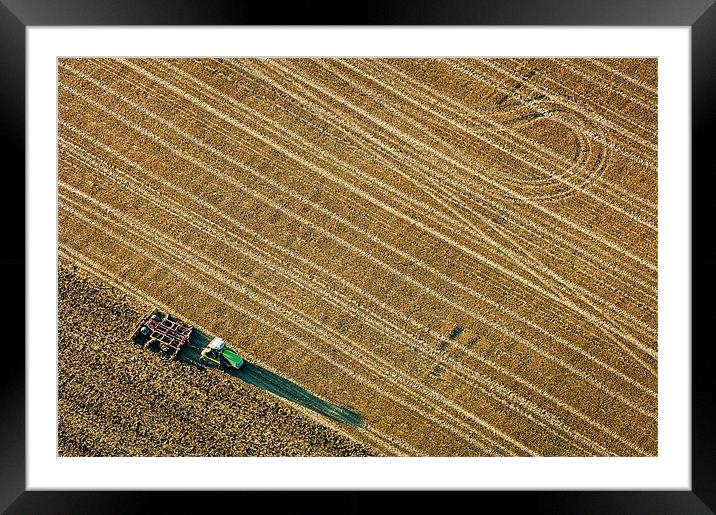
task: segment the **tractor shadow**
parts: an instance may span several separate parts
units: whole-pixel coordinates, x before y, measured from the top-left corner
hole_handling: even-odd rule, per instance
[[[240,369],[226,369],[224,372],[245,382],[312,410],[333,420],[355,427],[363,426],[363,420],[361,415],[347,408],[334,404],[319,397],[293,382],[259,365],[245,360]],[[206,367],[200,360],[201,350],[211,341],[211,337],[194,328],[189,340],[189,344],[181,350],[177,356],[177,360],[205,369]]]

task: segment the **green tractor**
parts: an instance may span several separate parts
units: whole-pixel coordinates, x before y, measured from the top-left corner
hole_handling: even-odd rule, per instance
[[[221,369],[233,368],[237,370],[240,369],[245,360],[237,353],[230,348],[226,347],[225,342],[220,338],[216,337],[201,351],[201,361],[211,366],[215,366]]]

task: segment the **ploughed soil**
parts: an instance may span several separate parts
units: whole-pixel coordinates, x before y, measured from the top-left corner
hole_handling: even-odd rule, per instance
[[[61,456],[370,456],[376,452],[317,421],[309,415],[257,388],[216,370],[201,370],[191,365],[171,360],[131,343],[129,337],[134,326],[147,308],[118,290],[91,277],[65,262],[59,266],[58,342],[59,346],[58,451]]]

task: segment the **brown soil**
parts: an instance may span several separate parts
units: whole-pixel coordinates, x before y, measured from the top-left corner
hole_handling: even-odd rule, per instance
[[[370,449],[325,426],[260,390],[212,370],[202,371],[189,365],[175,362],[131,344],[127,333],[146,308],[116,289],[88,276],[71,265],[61,264],[58,270],[59,284],[59,456],[362,456],[374,454]]]
[[[387,454],[469,455],[654,455],[657,451],[656,60],[440,59],[319,60],[131,59],[66,59],[59,62],[59,253],[105,281],[227,339],[251,360],[266,366],[332,402],[354,408],[366,420],[365,428],[345,428],[348,435]],[[60,366],[60,379],[73,371]]]

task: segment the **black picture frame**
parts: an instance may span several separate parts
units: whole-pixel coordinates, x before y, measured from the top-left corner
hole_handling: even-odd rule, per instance
[[[25,213],[25,30],[31,26],[148,25],[465,25],[683,26],[691,28],[692,112],[692,279],[692,316],[691,337],[692,369],[692,489],[688,491],[581,491],[469,492],[453,494],[451,503],[494,503],[521,511],[557,513],[712,513],[716,512],[716,449],[712,394],[716,389],[710,357],[713,339],[707,325],[711,318],[709,295],[716,284],[711,270],[716,262],[716,252],[710,249],[709,195],[713,165],[708,154],[713,132],[716,61],[716,7],[713,0],[595,0],[467,1],[360,2],[345,16],[334,6],[298,2],[279,7],[267,2],[171,0],[0,0],[0,122],[6,191],[15,191],[0,203],[8,242],[12,241],[12,251],[0,253],[12,297],[5,308],[6,321],[25,319],[24,282],[26,270],[25,225],[16,222],[19,212]],[[184,511],[198,499],[205,503],[206,492],[197,496],[187,492],[131,492],[25,491],[25,364],[16,356],[0,375],[0,509],[12,513],[126,513],[146,511],[161,496],[162,511]],[[293,493],[291,498],[271,492],[272,503],[317,507],[308,497],[321,494],[321,505],[340,505],[342,512],[368,511],[371,493],[352,492],[332,494],[341,500],[327,500],[328,493]],[[236,493],[212,493],[210,503],[234,501]],[[414,492],[404,498],[414,505],[425,505],[425,492]],[[258,493],[241,493],[242,503],[267,502]],[[8,348],[17,344],[5,341]],[[48,295],[56,294],[48,287]]]

